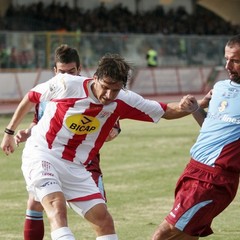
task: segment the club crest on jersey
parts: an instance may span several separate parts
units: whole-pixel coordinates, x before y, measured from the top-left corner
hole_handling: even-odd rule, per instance
[[[55,91],[56,87],[55,83],[51,83],[50,85],[49,83],[49,88],[50,92],[51,92]]]
[[[79,135],[89,134],[93,133],[99,129],[100,123],[98,119],[97,118],[81,114],[77,114],[79,115],[75,115],[69,116],[66,120],[66,124],[69,130],[73,133]]]
[[[105,118],[110,116],[112,114],[110,112],[102,111],[103,112],[99,113],[99,118]]]
[[[227,91],[223,93],[223,96],[226,98],[234,98],[238,96],[239,92],[237,89],[233,88],[228,88],[228,90]]]

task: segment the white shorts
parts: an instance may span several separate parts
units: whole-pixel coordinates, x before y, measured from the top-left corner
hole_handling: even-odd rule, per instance
[[[91,173],[87,171],[83,165],[64,160],[61,160],[54,157],[54,155],[49,153],[49,151],[42,151],[38,149],[36,150],[32,148],[29,155],[29,147],[28,149],[24,149],[22,157],[22,170],[26,183],[28,191],[34,195],[36,200],[41,202],[44,197],[49,194],[55,192],[63,192],[67,201],[76,202],[83,202],[87,201],[89,204],[83,203],[84,209],[82,209],[83,214],[92,207],[99,203],[105,203],[104,199],[103,199],[99,190],[91,176]]]

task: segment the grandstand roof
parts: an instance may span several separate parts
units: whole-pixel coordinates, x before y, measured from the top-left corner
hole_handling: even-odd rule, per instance
[[[227,21],[231,22],[233,24],[240,24],[240,16],[239,12],[240,6],[240,0],[227,0],[229,1],[223,0],[198,0],[198,4],[210,10],[226,20]]]

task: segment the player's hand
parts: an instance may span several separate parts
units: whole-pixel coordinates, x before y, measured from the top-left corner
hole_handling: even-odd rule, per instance
[[[31,134],[31,133],[30,129],[21,129],[23,130],[19,130],[15,136],[14,139],[17,146],[20,144],[18,143],[25,142],[27,139]]]
[[[194,112],[199,109],[199,106],[197,101],[195,97],[191,95],[187,95],[185,96],[180,100],[179,104],[179,108],[184,111],[186,112],[190,112],[190,113]]]
[[[6,155],[10,155],[9,154],[14,152],[15,148],[15,144],[14,137],[15,136],[11,135],[5,133],[1,144],[1,148]]]
[[[106,140],[105,141],[107,142],[112,140],[118,136],[119,132],[119,128],[117,128],[113,127],[108,136]]]

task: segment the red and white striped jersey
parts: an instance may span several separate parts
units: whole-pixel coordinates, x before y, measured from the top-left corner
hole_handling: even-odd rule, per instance
[[[60,159],[68,160],[73,162],[86,164],[93,159],[99,151],[112,128],[117,120],[122,119],[130,119],[151,122],[158,122],[166,110],[166,104],[150,100],[145,99],[139,95],[129,90],[121,90],[115,100],[111,103],[107,105],[103,105],[94,97],[90,87],[94,80],[80,76],[74,76],[66,74],[59,74],[46,82],[38,85],[31,90],[28,94],[29,100],[36,103],[43,102],[48,102],[43,116],[36,126],[32,129],[31,140],[38,148],[44,151],[44,149],[49,150]]]

